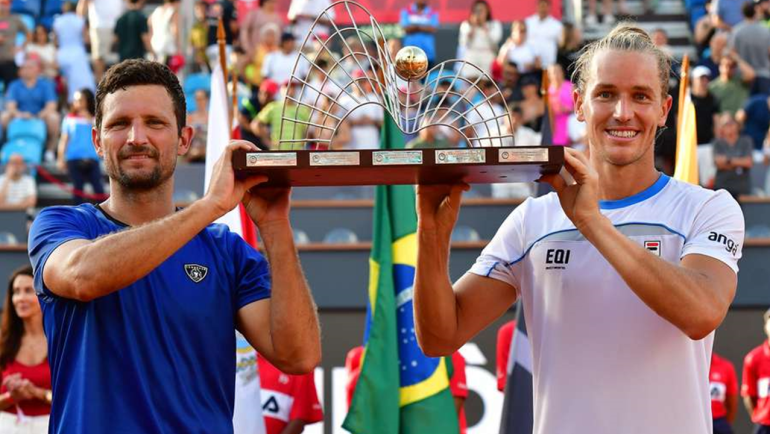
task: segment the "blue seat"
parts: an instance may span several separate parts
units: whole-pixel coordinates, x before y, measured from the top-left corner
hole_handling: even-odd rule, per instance
[[[8,161],[9,157],[14,154],[20,154],[27,164],[34,165],[38,165],[42,160],[42,156],[47,135],[47,131],[45,123],[39,119],[15,119],[9,123],[7,133],[7,140],[0,153],[0,161],[4,164]]]
[[[454,231],[452,232],[451,239],[452,242],[473,242],[480,241],[481,237],[477,231],[469,226],[460,225],[455,227]]]
[[[16,14],[20,14],[28,15],[31,17],[36,17],[40,15],[43,9],[42,6],[42,0],[13,0],[11,4],[11,12]]]
[[[0,232],[0,245],[15,245],[19,243],[18,240],[14,234],[10,232],[5,231],[1,231],[3,232]]]

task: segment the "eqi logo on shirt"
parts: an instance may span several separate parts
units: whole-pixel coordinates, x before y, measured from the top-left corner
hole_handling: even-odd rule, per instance
[[[196,284],[200,282],[207,276],[208,268],[197,264],[185,264],[184,269],[188,277]]]
[[[548,249],[546,252],[546,264],[548,265],[545,270],[558,269],[566,269],[565,265],[567,265],[569,261],[571,253],[569,249]]]
[[[739,244],[734,242],[733,240],[722,234],[717,233],[712,231],[709,234],[708,240],[715,241],[724,245],[726,250],[736,256]]]

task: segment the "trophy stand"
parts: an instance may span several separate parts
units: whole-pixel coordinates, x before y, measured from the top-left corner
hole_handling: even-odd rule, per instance
[[[352,1],[344,0],[333,4],[320,14],[303,42],[290,79],[285,88],[278,144],[269,151],[256,152],[236,151],[232,157],[236,176],[267,175],[268,181],[259,186],[325,186],[472,183],[531,182],[543,175],[559,173],[564,163],[564,149],[560,146],[515,146],[508,107],[497,85],[483,70],[468,62],[457,60],[441,62],[429,70],[427,57],[421,49],[411,46],[402,47],[393,59],[386,39],[379,25],[366,8]],[[459,134],[466,147],[394,149],[336,149],[333,143],[339,128],[351,112],[367,104],[377,104],[384,110],[385,122],[392,120],[403,134],[416,135],[428,128],[447,128]],[[328,37],[315,33],[319,20],[331,26],[332,32]],[[340,10],[347,14],[349,24],[336,24],[335,17]],[[367,27],[359,27],[355,15],[367,17]],[[342,50],[342,57],[335,54],[335,48]]]

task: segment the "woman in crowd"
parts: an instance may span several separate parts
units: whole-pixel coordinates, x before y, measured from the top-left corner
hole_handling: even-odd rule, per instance
[[[568,129],[568,124],[569,118],[574,110],[573,97],[572,99],[573,86],[571,82],[565,79],[564,72],[561,66],[557,63],[548,67],[549,87],[548,91],[549,97],[549,102],[553,115],[553,145],[559,145],[566,146],[570,144]]]
[[[0,375],[3,383],[0,389],[0,431],[4,434],[42,434],[48,432],[48,422],[51,400],[51,382],[50,371],[47,355],[47,343],[43,328],[41,309],[33,285],[33,275],[31,266],[26,266],[14,272],[10,278],[6,295],[0,333]]]
[[[58,67],[56,61],[56,47],[50,39],[47,29],[39,23],[35,28],[31,41],[26,45],[25,49],[26,53],[35,53],[41,61],[43,74],[48,78],[55,79],[58,74]]]
[[[541,69],[541,59],[537,56],[535,51],[527,41],[527,29],[525,21],[514,21],[511,26],[511,35],[502,46],[499,51],[497,59],[498,64],[503,65],[509,61],[515,63],[521,75],[536,72]]]
[[[63,121],[57,155],[57,164],[59,169],[67,172],[72,180],[75,191],[73,199],[76,204],[84,203],[82,194],[85,183],[89,183],[96,194],[104,194],[99,158],[94,148],[92,141],[91,131],[95,114],[95,103],[94,94],[88,89],[82,89],[75,94],[70,114]]]
[[[502,26],[499,21],[493,20],[490,7],[486,0],[477,0],[473,3],[469,18],[461,23],[459,34],[458,58],[465,60],[479,67],[483,71],[489,74],[498,51],[498,46],[502,38]],[[477,69],[467,67],[462,69],[461,74],[468,79],[475,79],[480,74]]]

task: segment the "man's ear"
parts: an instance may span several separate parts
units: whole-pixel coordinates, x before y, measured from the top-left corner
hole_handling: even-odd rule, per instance
[[[179,144],[177,152],[179,156],[185,155],[189,150],[191,146],[192,141],[194,134],[194,130],[191,126],[186,126],[182,128],[182,130],[179,139]]]
[[[660,118],[658,122],[658,127],[663,127],[666,123],[667,117],[672,107],[673,103],[673,99],[671,95],[667,95],[665,100],[663,101],[661,109],[662,113]]]
[[[572,96],[575,109],[576,116],[579,121],[584,122],[585,118],[583,110],[583,104],[584,100],[580,92],[576,89],[575,89]]]
[[[92,134],[92,142],[97,154],[100,158],[104,159],[104,155],[102,146],[100,138],[100,130],[99,130],[95,127],[93,127],[91,132]]]

